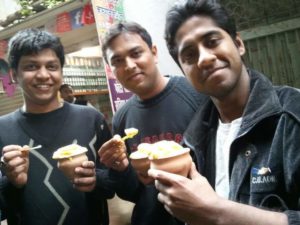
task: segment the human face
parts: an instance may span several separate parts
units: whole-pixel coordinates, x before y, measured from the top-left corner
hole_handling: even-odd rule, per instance
[[[74,96],[73,89],[67,86],[65,87],[60,90],[60,94],[61,98],[70,103],[73,103],[74,99]]]
[[[222,98],[227,96],[234,92],[239,87],[244,86],[239,82],[243,82],[247,79],[239,79],[246,74],[244,74],[243,65],[241,57],[245,52],[244,44],[241,39],[237,35],[235,42],[228,33],[216,25],[211,18],[202,16],[193,16],[181,25],[175,36],[175,41],[178,48],[178,58],[180,65],[187,77],[196,89],[201,92],[217,98]]]
[[[20,86],[23,90],[24,98],[25,102],[26,110],[30,112],[44,112],[51,111],[59,107],[59,101],[57,95],[62,82],[62,68],[59,59],[54,51],[50,49],[46,49],[41,51],[36,54],[30,55],[26,55],[21,57],[18,65],[17,71],[15,71],[15,76]]]
[[[157,61],[157,54],[156,47],[149,48],[145,41],[137,34],[133,33],[123,33],[118,36],[112,40],[106,52],[108,61],[113,73],[114,73],[119,82],[127,89],[131,91],[136,94],[143,99],[145,99],[153,95],[153,90],[154,91],[157,85],[157,81],[159,78],[159,73],[156,65]]]

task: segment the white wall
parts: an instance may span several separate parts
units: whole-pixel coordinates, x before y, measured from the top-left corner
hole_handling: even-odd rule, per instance
[[[8,16],[14,13],[18,10],[20,9],[20,8],[19,4],[17,0],[0,0],[0,20],[5,20],[7,16]]]
[[[167,11],[177,0],[124,0],[123,4],[124,8],[125,18],[128,21],[133,21],[138,23],[148,30],[153,39],[153,43],[158,46],[158,55],[159,61],[158,65],[160,70],[162,74],[182,75],[182,72],[169,54],[163,36],[164,36],[165,16]]]

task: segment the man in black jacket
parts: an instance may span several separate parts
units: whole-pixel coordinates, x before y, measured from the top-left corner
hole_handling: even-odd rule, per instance
[[[156,179],[156,187],[160,191],[158,198],[169,212],[190,225],[202,224],[211,225],[221,224],[226,225],[255,225],[259,224],[274,225],[300,224],[300,209],[299,205],[300,193],[300,141],[299,137],[300,127],[300,93],[296,89],[289,87],[275,87],[265,76],[258,72],[247,68],[243,62],[242,57],[246,50],[243,41],[237,32],[233,18],[218,4],[213,4],[208,1],[187,0],[184,4],[175,5],[167,14],[165,35],[169,51],[193,85],[196,90],[210,96],[194,117],[184,136],[184,143],[193,150],[195,163],[198,169],[193,165],[190,170],[189,178],[156,170],[150,170],[149,175]]]

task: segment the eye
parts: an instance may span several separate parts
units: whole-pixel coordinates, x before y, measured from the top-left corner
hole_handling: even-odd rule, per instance
[[[181,57],[181,61],[184,63],[192,63],[196,60],[197,60],[199,56],[198,52],[196,48],[191,48],[193,47],[186,49],[182,52]]]
[[[205,41],[205,46],[207,46],[209,48],[213,48],[217,46],[218,46],[218,45],[220,41],[220,39],[215,37],[212,37],[208,39]]]
[[[111,61],[111,65],[115,67],[121,66],[124,61],[124,59],[117,57],[119,58],[113,58]]]
[[[22,66],[23,70],[28,71],[33,71],[37,69],[39,67],[35,64],[29,63],[31,64],[27,64],[23,65],[23,68]]]
[[[142,51],[140,50],[134,50],[131,54],[132,57],[134,58],[138,58],[142,55]]]
[[[51,71],[56,71],[60,69],[60,65],[55,63],[47,65],[47,69]]]

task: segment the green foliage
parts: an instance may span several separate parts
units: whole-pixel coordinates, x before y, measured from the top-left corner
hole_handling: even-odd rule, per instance
[[[22,19],[23,18],[27,17],[36,13],[32,6],[34,1],[32,0],[19,0],[19,2],[21,6],[20,14],[22,15]]]
[[[23,19],[27,17],[36,13],[38,13],[37,12],[34,6],[39,6],[39,9],[41,6],[45,8],[50,9],[62,3],[70,1],[71,0],[39,0],[41,1],[33,0],[19,0],[19,2],[21,6],[20,14],[21,14]]]
[[[45,0],[40,3],[45,6],[45,7],[49,9],[55,7],[55,6],[68,1],[69,0]]]

